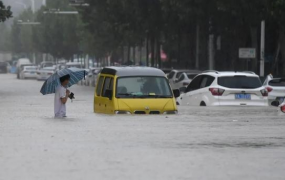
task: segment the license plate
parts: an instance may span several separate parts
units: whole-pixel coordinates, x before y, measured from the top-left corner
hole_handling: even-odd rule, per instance
[[[35,74],[35,72],[30,72],[30,74]]]
[[[240,99],[251,100],[251,95],[249,94],[235,94],[235,99]]]

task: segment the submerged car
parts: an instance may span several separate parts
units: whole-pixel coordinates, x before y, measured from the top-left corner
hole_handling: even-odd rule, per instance
[[[24,66],[23,69],[20,74],[20,79],[25,79],[29,78],[36,79],[37,77],[37,73],[36,75],[37,70],[37,66]]]
[[[195,77],[191,83],[189,84],[187,88],[182,88],[181,91],[184,92],[178,99],[177,97],[177,103],[181,105],[192,106],[268,106],[268,92],[262,85],[259,76],[252,72],[229,72],[207,71]]]
[[[177,112],[175,97],[179,97],[181,91],[177,90],[171,90],[169,83],[164,72],[156,68],[144,67],[107,67],[102,70],[99,76],[95,90],[94,107],[94,112],[98,113],[113,114],[176,114]]]
[[[198,74],[196,73],[182,73],[179,78],[174,84],[173,86],[175,86],[172,88],[176,89],[180,89],[182,87],[187,87],[190,83]]]
[[[7,62],[0,62],[0,73],[7,73],[8,72],[7,69],[7,64],[8,66]]]
[[[46,80],[52,75],[56,72],[56,67],[46,67],[37,71],[37,80]]]
[[[267,90],[269,94],[268,95],[268,101],[270,105],[275,100],[284,102],[285,92],[285,78],[273,78],[272,74],[271,76],[270,74],[266,79],[263,85]]]

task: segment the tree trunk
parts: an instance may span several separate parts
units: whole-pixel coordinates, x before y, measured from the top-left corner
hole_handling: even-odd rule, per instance
[[[130,45],[128,45],[127,49],[128,47],[127,52],[127,65],[130,61]]]
[[[155,53],[155,39],[153,35],[151,38],[151,67],[154,67],[154,63]]]
[[[149,66],[149,39],[147,34],[146,43],[146,66]]]

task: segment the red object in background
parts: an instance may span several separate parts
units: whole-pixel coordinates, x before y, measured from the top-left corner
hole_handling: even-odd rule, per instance
[[[162,49],[160,54],[162,62],[167,62],[168,60],[167,54],[166,54]],[[150,59],[152,55],[152,54],[150,52],[149,57]]]
[[[285,105],[281,106],[281,110],[284,114],[285,112]]]

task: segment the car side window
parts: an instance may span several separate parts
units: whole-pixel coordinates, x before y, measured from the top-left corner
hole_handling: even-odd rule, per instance
[[[178,80],[178,82],[183,81],[185,77],[184,74],[181,74]]]
[[[205,75],[202,79],[200,86],[200,88],[205,88],[208,80],[208,77],[206,76]]]
[[[210,86],[213,82],[215,78],[211,76],[203,76],[200,86],[200,88],[205,88]]]
[[[206,86],[207,87],[211,86],[215,79],[215,77],[209,76],[208,75]]]
[[[202,79],[202,76],[198,76],[194,78],[188,86],[186,90],[186,92],[188,92],[196,90],[200,88],[200,84]]]
[[[101,96],[103,81],[104,83],[104,76],[101,76],[97,85],[97,87],[96,92],[97,96]]]
[[[107,97],[105,95],[106,90],[109,89],[110,85],[111,79],[110,77],[106,77],[104,82],[103,91],[103,97]]]
[[[172,72],[169,73],[168,78],[168,79],[172,79],[175,74],[176,73],[172,71]]]

